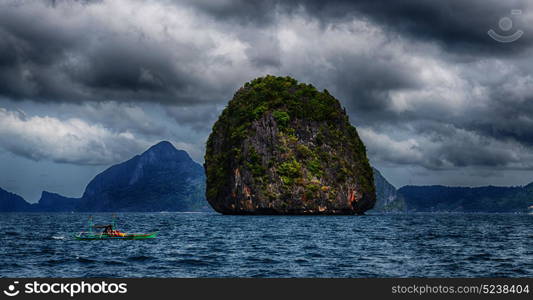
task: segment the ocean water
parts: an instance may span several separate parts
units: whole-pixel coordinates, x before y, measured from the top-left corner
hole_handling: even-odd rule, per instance
[[[433,214],[342,216],[225,216],[212,213],[132,213],[118,214],[117,226],[125,232],[147,232],[159,229],[160,235],[154,240],[113,240],[77,241],[71,236],[87,227],[88,214],[70,213],[27,214],[19,213],[2,213],[0,217],[0,276],[5,277],[483,277],[487,276],[518,277],[533,277],[533,216],[509,214]],[[110,223],[112,214],[93,214],[95,223]]]

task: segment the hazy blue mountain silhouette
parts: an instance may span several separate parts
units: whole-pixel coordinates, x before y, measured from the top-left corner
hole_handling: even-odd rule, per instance
[[[101,211],[194,211],[211,210],[205,198],[205,175],[203,167],[191,159],[187,152],[175,148],[171,143],[163,141],[125,162],[112,166],[96,176],[87,186],[82,198],[70,198],[44,191],[38,203],[30,204],[21,197],[0,188],[0,212],[20,212]],[[488,186],[482,187],[416,186],[404,186],[398,190],[383,177],[378,170],[374,169],[374,179],[376,186],[377,201],[373,211],[402,212],[526,212],[528,206],[533,205],[533,182],[525,186],[505,187]]]
[[[487,212],[494,213],[499,212],[526,212],[529,205],[533,204],[533,183],[523,187],[519,186],[511,187],[485,186],[479,187],[451,187],[438,185],[428,186],[405,186],[398,190],[398,196],[404,203],[406,211],[411,212]]]
[[[203,167],[191,159],[187,152],[176,149],[170,142],[164,141],[153,146],[143,153],[134,157],[127,161],[113,166],[99,174],[87,185],[77,210],[82,211],[186,211],[207,209],[205,198],[205,177]]]
[[[30,204],[18,195],[0,189],[0,211],[5,212],[23,211],[27,212],[36,211],[49,212],[82,211],[194,211],[211,210],[205,198],[205,177],[203,167],[191,159],[187,152],[176,149],[170,142],[164,141],[153,146],[143,153],[134,157],[127,161],[110,167],[91,180],[87,186],[82,198],[70,198],[45,191],[44,190],[38,203]]]
[[[1,188],[0,189],[0,211],[3,212],[32,211],[32,205],[27,202],[20,196],[9,192]]]
[[[33,206],[33,210],[37,211],[50,212],[65,212],[74,211],[79,204],[80,200],[79,198],[73,198],[65,197],[59,194],[43,191],[40,199],[37,204],[31,205]]]

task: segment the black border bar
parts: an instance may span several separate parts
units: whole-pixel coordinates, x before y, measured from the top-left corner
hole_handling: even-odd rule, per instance
[[[362,299],[362,297],[373,299],[495,299],[527,298],[533,299],[533,278],[383,278],[335,279],[266,279],[232,278],[183,279],[163,278],[0,278],[0,299],[146,299],[150,300],[161,299],[244,299],[248,300],[263,299]],[[31,286],[30,290],[38,289],[51,290],[52,286],[56,292],[27,294],[27,284]],[[77,285],[73,290],[79,290],[83,284],[85,293],[80,292],[69,294],[72,285]],[[102,293],[103,285],[115,293]],[[19,292],[16,296],[8,297],[4,292]],[[459,294],[458,290],[465,291],[466,288],[471,292]]]

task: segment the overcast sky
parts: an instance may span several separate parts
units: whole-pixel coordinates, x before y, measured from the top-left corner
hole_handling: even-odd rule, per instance
[[[161,140],[171,141],[176,147],[188,151],[196,161],[202,162],[206,139],[217,116],[238,88],[251,79],[268,74],[290,76],[329,91],[344,105],[364,142],[371,162],[397,188],[406,184],[487,185],[522,185],[533,181],[533,3],[527,0],[485,0],[323,1],[167,0],[58,1],[4,0],[0,2],[0,187],[20,195],[32,202],[37,201],[42,190],[80,197],[87,182],[96,174],[111,165],[128,159]],[[503,36],[510,36],[521,29],[524,33],[517,41],[501,44],[486,33],[491,29]]]

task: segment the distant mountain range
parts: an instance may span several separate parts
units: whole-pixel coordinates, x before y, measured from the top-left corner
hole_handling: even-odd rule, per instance
[[[205,197],[205,177],[203,167],[199,164],[193,161],[185,151],[176,149],[171,143],[164,141],[153,146],[143,153],[132,158],[125,162],[112,166],[96,176],[87,186],[82,198],[69,198],[56,194],[44,191],[38,203],[30,204],[21,197],[0,188],[0,210],[5,212],[16,211],[42,212],[79,211],[195,211],[210,210]]]
[[[187,152],[175,148],[171,143],[163,141],[125,162],[112,166],[96,176],[87,186],[82,198],[70,198],[44,190],[38,203],[30,204],[21,197],[0,188],[0,212],[34,212],[107,211],[111,212],[130,211],[212,211],[205,198],[205,175],[203,167],[191,159]],[[533,205],[533,183],[525,186],[507,187],[484,186],[480,187],[415,186],[404,186],[398,190],[384,178],[377,169],[373,169],[377,200],[375,206],[370,212],[490,212],[527,212],[529,206]]]
[[[508,187],[487,186],[479,187],[450,187],[437,185],[431,186],[404,186],[398,190],[398,201],[406,212],[477,212],[500,213],[518,212],[522,213],[527,212],[529,206],[533,205],[533,183],[524,186]]]
[[[66,212],[71,211],[75,211],[80,202],[80,198],[69,198],[55,193],[51,193],[46,191],[43,191],[40,199],[37,204],[33,204],[36,211],[51,212]]]
[[[533,183],[525,186],[505,187],[488,186],[478,187],[451,187],[438,185],[428,186],[404,186],[398,190],[385,179],[378,170],[374,169],[374,180],[376,188],[377,200],[373,210],[369,212],[394,212],[398,213],[409,212],[474,212],[497,213],[512,213],[516,212],[523,213],[528,212],[528,207],[533,205]]]
[[[9,192],[1,188],[0,189],[0,211],[4,212],[25,211],[33,211],[33,206],[18,195]]]
[[[9,192],[1,188],[0,189],[0,212],[15,212],[19,211],[32,212],[49,212],[74,211],[80,199],[76,198],[69,198],[53,193],[43,191],[40,200],[34,204],[30,204],[18,195]]]

